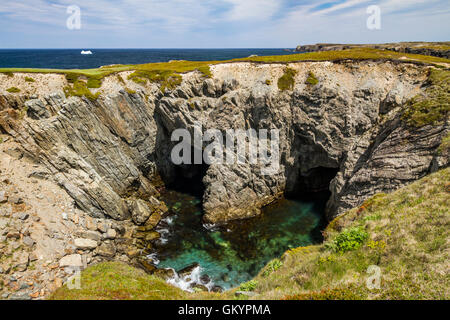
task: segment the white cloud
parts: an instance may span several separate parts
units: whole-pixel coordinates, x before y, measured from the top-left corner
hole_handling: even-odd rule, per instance
[[[336,11],[345,9],[357,6],[358,5],[369,2],[371,0],[350,0],[345,2],[344,2],[330,7],[322,10],[317,11],[311,14],[312,15],[323,15],[335,12]]]
[[[31,34],[35,37],[45,39],[49,43],[47,39],[58,36],[65,40],[80,35],[81,42],[88,38],[93,40],[91,46],[95,46],[99,41],[104,46],[126,46],[215,47],[294,47],[297,43],[333,42],[377,42],[405,40],[416,36],[421,40],[443,39],[448,36],[450,25],[450,10],[447,0],[347,0],[345,2],[334,0],[113,0],[0,0],[0,29],[7,31],[0,35],[0,45],[9,46],[2,40],[9,37],[14,40],[14,45]],[[370,33],[366,28],[366,4],[377,4],[381,7],[382,21],[382,30]],[[67,35],[66,22],[67,16],[66,7],[75,4],[82,8],[82,30]],[[67,46],[63,41],[53,40],[59,46]],[[317,10],[322,5],[331,3],[330,7]]]
[[[231,10],[226,14],[225,18],[231,21],[260,20],[266,20],[270,18],[276,14],[282,5],[282,0],[224,0],[233,6]]]

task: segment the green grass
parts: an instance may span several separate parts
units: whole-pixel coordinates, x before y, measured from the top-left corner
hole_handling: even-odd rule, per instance
[[[402,117],[410,126],[417,127],[421,127],[426,125],[440,123],[448,119],[448,115],[450,110],[450,70],[431,69],[430,71],[426,87],[423,92],[412,99],[404,106],[406,107]]]
[[[100,88],[102,84],[102,80],[101,79],[93,78],[89,78],[87,82],[87,87],[90,88]]]
[[[279,78],[278,82],[278,86],[279,90],[284,91],[289,90],[293,90],[295,83],[295,77],[297,73],[297,71],[293,69],[286,67],[284,75]]]
[[[52,300],[169,300],[184,299],[188,296],[185,292],[166,283],[164,280],[148,275],[143,271],[118,262],[111,263],[101,263],[89,268],[81,273],[81,289],[69,289],[66,285],[59,289],[49,298]]]
[[[126,84],[125,80],[121,77],[123,76],[117,75],[117,78],[120,83],[125,84]]]
[[[33,83],[31,82],[35,82],[35,80],[33,78],[29,77],[25,77],[25,81],[28,82]]]
[[[444,137],[441,143],[441,144],[438,149],[439,154],[450,154],[450,133],[446,136]]]
[[[263,273],[263,276],[268,276],[273,272],[277,270],[281,267],[282,267],[283,263],[280,259],[274,259],[268,263],[264,269]]]
[[[252,281],[249,281],[240,285],[239,290],[243,291],[250,292],[255,290],[258,284],[259,283],[255,280],[250,280]]]
[[[18,88],[16,87],[12,87],[5,90],[10,93],[18,93],[22,91]]]
[[[361,245],[367,240],[368,236],[366,231],[360,227],[356,227],[346,230],[345,230],[340,233],[330,242],[325,244],[327,248],[337,253],[343,253],[349,251],[355,250],[361,247]]]
[[[151,71],[143,70],[138,70],[133,73],[129,75],[128,79],[133,81],[138,84],[145,85],[148,81],[152,83],[156,83],[160,84],[161,91],[165,92],[166,89],[173,89],[181,84],[182,78],[180,75],[170,70],[163,70],[165,71],[157,70],[149,70]]]
[[[310,71],[308,74],[308,77],[306,81],[306,84],[313,85],[313,86],[318,84],[319,82],[319,81],[316,77],[313,72]]]
[[[89,90],[88,86],[85,82],[77,80],[72,86],[70,85],[65,87],[64,90],[66,97],[73,97],[71,96],[79,97],[83,97],[83,96],[92,101],[94,101],[99,97],[101,93],[99,92],[98,91],[95,95]]]
[[[126,86],[125,90],[127,93],[131,95],[136,94],[136,91],[131,89],[127,87]]]
[[[80,74],[79,73],[69,72],[65,74],[65,76],[66,80],[70,83],[75,83],[78,79],[80,76]]]

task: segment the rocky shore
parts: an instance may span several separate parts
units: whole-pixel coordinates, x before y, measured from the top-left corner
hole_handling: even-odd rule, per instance
[[[401,42],[399,43],[377,44],[335,44],[321,43],[313,45],[301,45],[297,46],[295,51],[301,52],[337,51],[358,48],[369,48],[387,50],[404,53],[426,55],[450,59],[450,42]]]
[[[327,206],[327,217],[331,219],[362,202],[376,193],[393,191],[449,164],[448,155],[439,153],[439,146],[448,133],[448,116],[421,126],[410,125],[404,116],[405,104],[429,87],[429,78],[434,66],[395,61],[344,61],[340,62],[312,62],[281,64],[228,63],[211,66],[211,79],[196,71],[182,74],[181,84],[163,90],[155,83],[141,84],[128,78],[131,71],[109,76],[103,80],[97,99],[66,97],[63,89],[70,85],[63,75],[0,75],[0,129],[2,134],[0,178],[0,288],[4,298],[42,298],[65,282],[75,267],[81,268],[105,260],[118,260],[137,265],[154,273],[151,262],[143,259],[159,236],[155,228],[168,210],[159,195],[159,188],[176,183],[179,176],[190,177],[200,169],[194,166],[176,166],[169,160],[172,147],[171,134],[175,129],[184,128],[192,131],[195,123],[201,123],[204,128],[265,129],[276,128],[280,130],[280,171],[273,175],[263,175],[258,165],[236,165],[214,164],[207,167],[201,180],[205,188],[203,202],[205,223],[218,224],[259,215],[261,208],[285,194],[297,196],[310,191],[331,190],[331,197]],[[288,73],[292,76],[292,88],[280,88],[280,79]],[[40,77],[32,86],[24,81],[27,76]],[[6,88],[19,87],[21,93],[7,93]]]

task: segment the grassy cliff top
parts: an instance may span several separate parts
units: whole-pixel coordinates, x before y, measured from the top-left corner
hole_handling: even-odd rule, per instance
[[[439,64],[448,66],[450,63],[449,59],[414,54],[398,53],[391,51],[366,48],[357,48],[348,50],[324,52],[318,52],[277,56],[253,57],[221,61],[176,61],[164,63],[154,63],[135,65],[119,65],[107,66],[94,69],[42,69],[20,68],[0,68],[0,73],[10,74],[15,73],[54,73],[58,74],[83,76],[89,78],[101,79],[109,75],[125,71],[165,72],[176,73],[185,73],[197,70],[210,77],[210,66],[215,64],[245,62],[266,63],[284,63],[308,61],[337,61],[349,59],[352,60],[404,60],[420,62],[430,64]]]
[[[255,299],[298,299],[302,300],[329,299],[449,299],[448,282],[450,207],[450,167],[424,178],[391,194],[379,194],[364,202],[362,206],[351,210],[331,222],[325,231],[325,242],[320,245],[296,248],[285,253],[282,258],[271,261],[256,278],[248,283],[241,285],[240,290],[252,291],[256,294]],[[83,271],[81,281],[82,290],[70,290],[64,286],[53,294],[52,299],[233,299],[236,289],[221,294],[203,293],[186,293],[165,283],[161,280],[138,270],[120,263],[103,263],[89,268]],[[380,272],[380,288],[368,289],[367,283],[375,274],[377,267]],[[450,152],[447,139],[443,143],[440,152]],[[368,268],[375,265],[375,269]]]

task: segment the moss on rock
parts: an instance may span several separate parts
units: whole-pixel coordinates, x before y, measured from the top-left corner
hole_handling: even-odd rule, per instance
[[[450,109],[450,70],[431,69],[430,71],[425,90],[420,94],[416,96],[407,103],[402,118],[409,125],[413,127],[422,127],[428,125],[445,122],[448,117]]]
[[[291,68],[287,67],[284,74],[279,78],[278,83],[278,87],[281,91],[292,90],[293,90],[295,83],[295,77],[297,73],[297,71]]]

